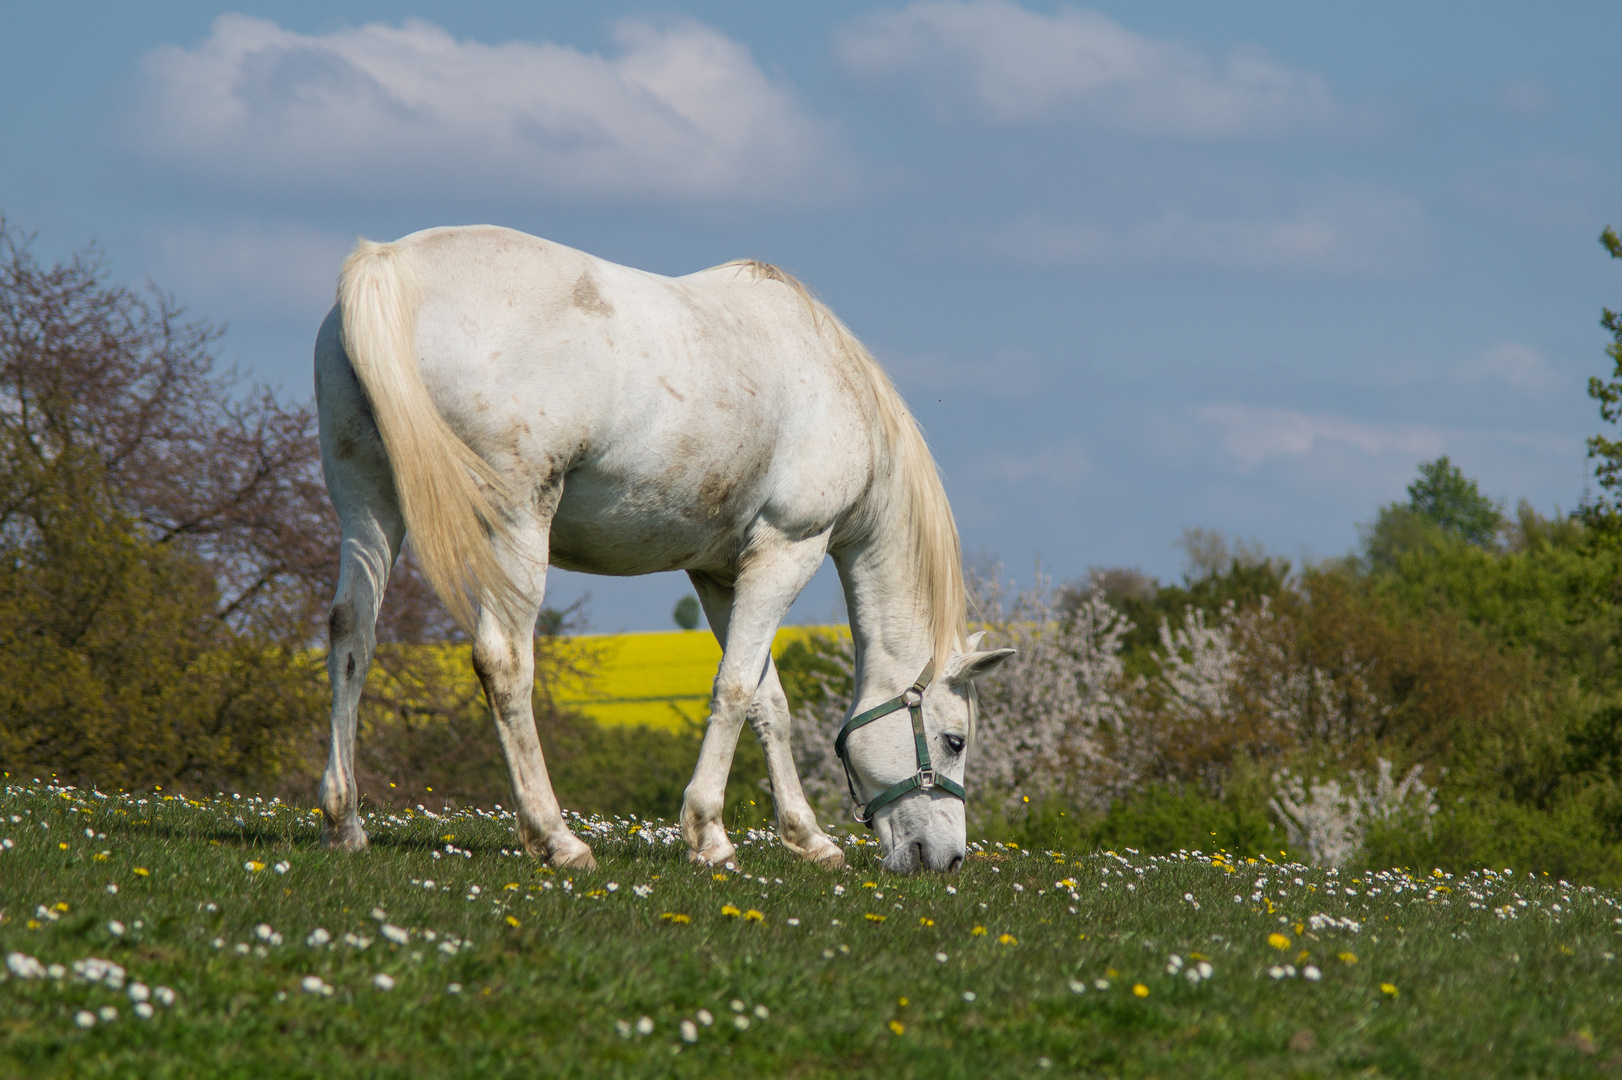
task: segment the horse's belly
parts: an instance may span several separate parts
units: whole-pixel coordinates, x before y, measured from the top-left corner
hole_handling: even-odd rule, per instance
[[[578,474],[570,474],[551,525],[550,562],[565,569],[603,575],[626,576],[693,568],[724,570],[730,568],[737,556],[736,519],[725,520],[701,506],[667,501],[671,493],[599,483]]]

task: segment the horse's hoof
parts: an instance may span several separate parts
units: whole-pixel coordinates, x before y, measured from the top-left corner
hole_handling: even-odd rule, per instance
[[[589,846],[576,840],[578,846],[556,851],[548,858],[549,865],[556,869],[565,869],[585,871],[594,871],[598,869],[598,865]]]
[[[805,855],[806,859],[819,868],[832,871],[846,868],[845,852],[832,842],[828,840],[825,847],[820,847],[809,852]]]
[[[738,867],[735,848],[729,843],[724,845],[717,845],[701,850],[691,850],[689,856],[690,861],[709,866],[717,866],[736,871]]]
[[[368,847],[369,841],[364,829],[356,825],[347,827],[329,828],[324,832],[322,843],[330,850],[349,852],[358,852]]]

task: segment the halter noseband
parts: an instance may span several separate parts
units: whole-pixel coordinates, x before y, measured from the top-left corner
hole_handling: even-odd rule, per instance
[[[941,790],[966,803],[965,792],[961,785],[936,771],[932,766],[921,714],[923,693],[933,678],[935,665],[932,658],[914,684],[900,695],[853,717],[844,724],[835,739],[835,750],[844,768],[857,820],[872,830],[872,819],[877,810],[914,790]],[[909,712],[914,737],[917,767],[914,775],[887,788],[864,804],[858,795],[854,773],[847,749],[848,737],[854,730],[904,708]]]

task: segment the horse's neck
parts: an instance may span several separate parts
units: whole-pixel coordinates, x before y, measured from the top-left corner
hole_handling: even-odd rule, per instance
[[[839,561],[844,581],[853,638],[856,648],[856,694],[853,707],[866,707],[897,695],[915,680],[933,655],[928,604],[929,595],[913,557],[911,539],[902,528],[880,526],[864,543],[845,553]]]

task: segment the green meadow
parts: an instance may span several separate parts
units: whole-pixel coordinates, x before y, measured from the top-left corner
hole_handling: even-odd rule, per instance
[[[874,843],[846,833],[849,869],[831,874],[800,864],[763,830],[739,833],[739,867],[723,872],[691,864],[675,827],[655,820],[575,818],[601,863],[597,873],[554,873],[513,850],[511,815],[501,810],[373,812],[370,850],[345,856],[318,847],[319,819],[309,808],[238,796],[121,795],[14,781],[0,795],[0,1076],[53,1077],[579,1077],[1480,1076],[1606,1076],[1622,1071],[1622,906],[1614,894],[1501,867],[1451,875],[1418,869],[1356,874],[1307,868],[1278,852],[1065,852],[978,842],[960,874],[899,879],[881,872]]]

